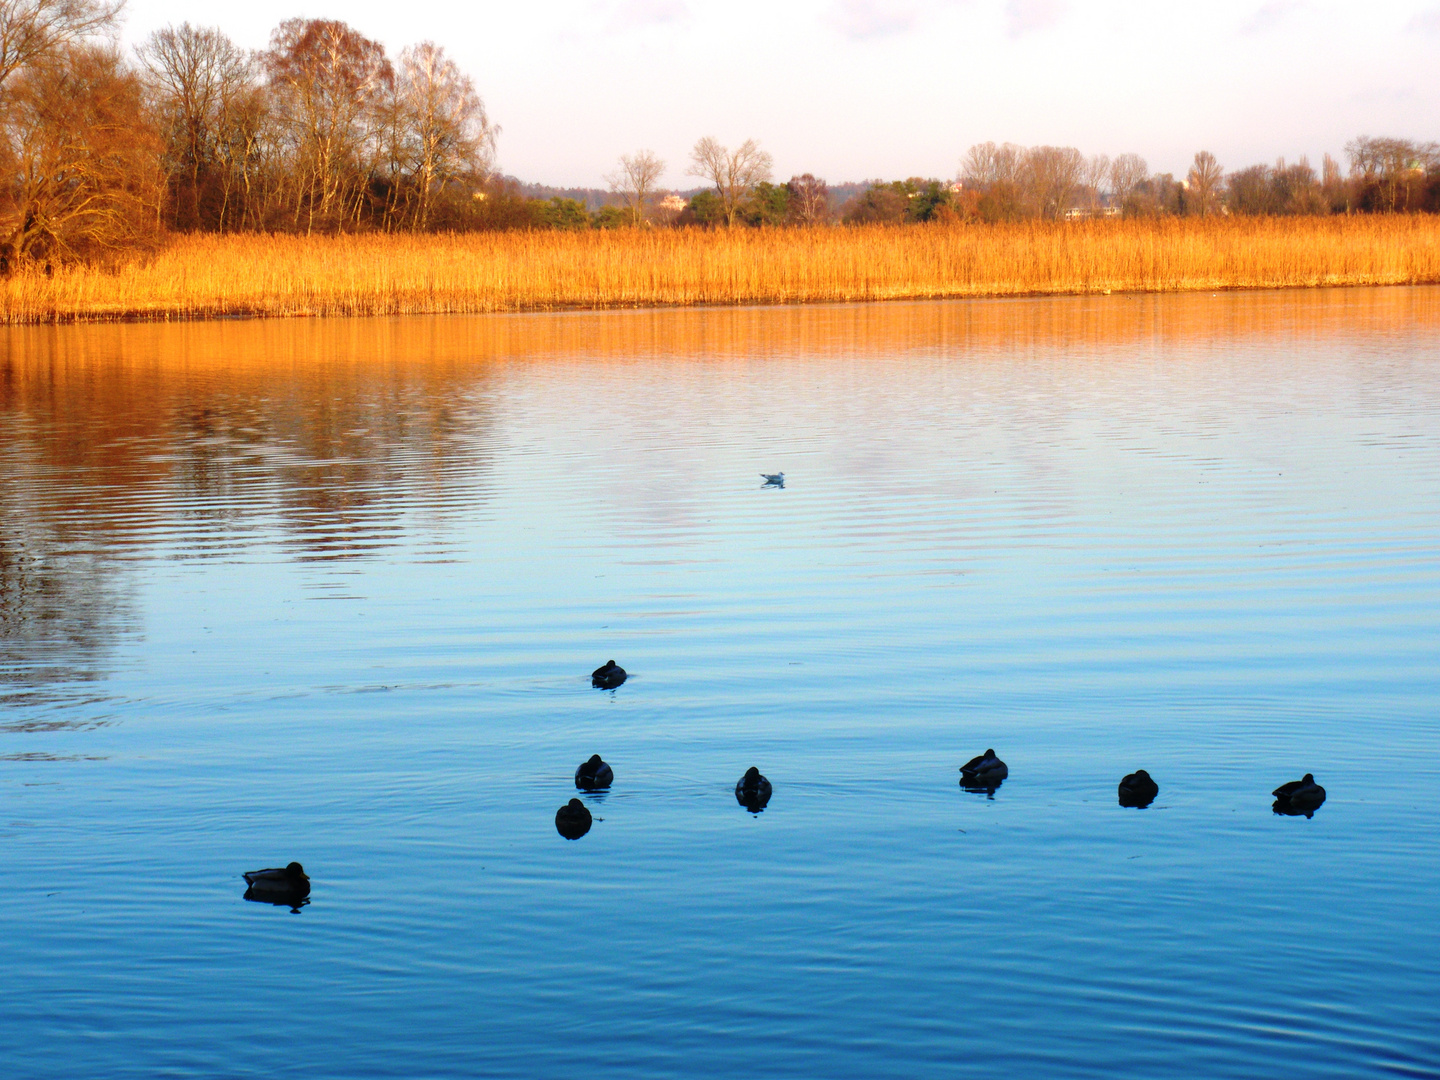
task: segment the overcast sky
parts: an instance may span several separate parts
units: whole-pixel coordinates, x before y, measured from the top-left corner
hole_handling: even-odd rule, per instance
[[[1130,0],[553,0],[545,5],[437,0],[254,0],[234,8],[191,0],[130,0],[124,38],[132,45],[170,21],[218,25],[241,45],[260,49],[279,20],[296,15],[341,18],[396,53],[406,44],[430,38],[443,46],[473,77],[494,121],[501,125],[499,166],[524,181],[599,187],[621,153],[649,147],[669,162],[667,183],[685,188],[688,153],[698,136],[713,135],[728,146],[753,136],[773,154],[779,179],[808,170],[832,182],[878,177],[953,176],[968,145],[987,140],[1074,145],[1087,154],[1137,152],[1155,169],[1183,173],[1196,149],[1210,149],[1227,169],[1308,153],[1314,164],[1358,133],[1440,140],[1440,0],[1217,0],[1184,4]]]

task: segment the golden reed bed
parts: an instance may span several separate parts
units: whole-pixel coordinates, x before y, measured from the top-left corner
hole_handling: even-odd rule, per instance
[[[777,304],[927,298],[1440,283],[1440,216],[1367,216],[1275,219],[1177,219],[998,225],[706,231],[682,230],[498,233],[437,236],[182,236],[156,256],[109,274],[82,267],[20,274],[0,282],[0,322],[15,324],[80,320],[205,318],[228,315],[278,316],[415,314],[687,305]]]

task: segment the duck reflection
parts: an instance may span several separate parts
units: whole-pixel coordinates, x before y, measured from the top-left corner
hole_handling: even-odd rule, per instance
[[[567,840],[577,840],[589,832],[592,826],[592,814],[579,798],[572,798],[568,803],[557,810],[555,817],[555,825],[558,833]]]
[[[995,793],[1003,784],[1003,780],[985,781],[973,781],[962,777],[960,784],[961,789],[969,793],[986,795],[987,799],[993,800]]]
[[[310,879],[299,862],[292,862],[282,868],[270,868],[244,873],[243,877],[248,886],[243,898],[248,901],[288,907],[296,913],[309,903]]]

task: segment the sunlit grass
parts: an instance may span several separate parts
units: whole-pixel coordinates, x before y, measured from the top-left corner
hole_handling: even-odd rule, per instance
[[[29,271],[0,282],[0,321],[12,323],[125,318],[199,318],[229,315],[362,315],[690,305],[773,304],[921,298],[1428,283],[1440,282],[1440,219],[1432,215],[1250,219],[1175,219],[998,225],[706,231],[644,230],[320,237],[182,236],[158,254],[111,273],[76,266],[57,269],[52,277]]]

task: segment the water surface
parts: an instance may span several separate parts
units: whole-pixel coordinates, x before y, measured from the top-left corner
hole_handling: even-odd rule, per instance
[[[39,328],[6,331],[0,346],[0,911],[0,1056],[19,1077],[453,1077],[1374,1076],[1440,1075],[1440,812],[1440,288],[621,313]],[[598,750],[618,775],[579,841],[555,832],[576,764]],[[243,900],[242,870],[302,860],[315,888],[299,912]],[[1330,792],[1313,818],[1276,816],[1268,792],[1309,770]],[[957,766],[992,746],[1012,772],[992,795],[961,790]],[[753,763],[775,783],[774,800],[757,816],[736,805],[734,781]],[[1162,787],[1148,810],[1120,809],[1114,785],[1143,766]],[[613,656],[633,674],[616,692],[591,689],[588,671]]]

